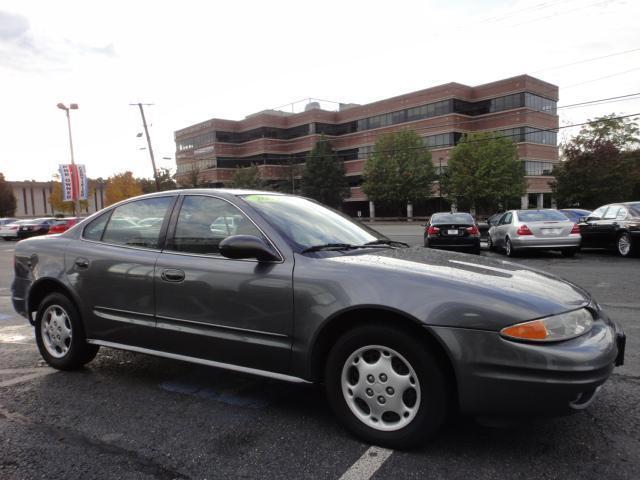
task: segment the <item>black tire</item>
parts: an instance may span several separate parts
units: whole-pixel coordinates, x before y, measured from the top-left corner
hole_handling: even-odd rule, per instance
[[[100,346],[86,343],[86,337],[80,316],[74,304],[64,295],[60,293],[52,293],[43,299],[38,308],[35,327],[36,341],[39,351],[46,362],[54,368],[61,370],[71,370],[80,368],[95,358]],[[64,315],[65,327],[71,330],[71,339],[66,345],[68,349],[62,356],[56,357],[49,351],[46,345],[47,340],[43,338],[43,327],[44,317],[47,311],[53,311]]]
[[[508,237],[505,242],[505,252],[508,257],[513,257],[517,256],[516,250],[514,249],[510,239]]]
[[[616,240],[616,250],[620,256],[625,257],[630,257],[636,255],[636,249],[633,244],[633,240],[628,232],[623,232],[619,234]]]
[[[562,249],[561,252],[562,256],[566,258],[570,258],[574,257],[577,252],[577,249],[575,248],[565,248],[567,249]]]
[[[406,449],[424,442],[436,433],[446,418],[447,392],[445,379],[442,368],[433,354],[429,352],[427,344],[419,338],[400,329],[382,325],[368,325],[354,328],[339,338],[330,352],[325,367],[325,376],[326,390],[329,402],[334,412],[347,429],[366,442],[390,448]],[[342,390],[342,373],[346,361],[359,349],[368,346],[376,346],[393,350],[405,358],[417,377],[417,387],[421,398],[413,417],[401,428],[389,432],[373,428],[360,419],[352,411]],[[406,404],[405,396],[413,387],[409,386],[402,395],[402,403]],[[376,379],[373,387],[383,388]],[[367,415],[373,420],[371,409]],[[375,398],[371,398],[370,402],[376,402]],[[403,422],[402,418],[398,417],[398,421]]]
[[[427,239],[425,237],[424,242],[424,246],[425,248],[429,248],[429,243]]]

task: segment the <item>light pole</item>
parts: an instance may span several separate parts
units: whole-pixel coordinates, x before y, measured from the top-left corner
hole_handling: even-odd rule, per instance
[[[71,127],[70,118],[70,110],[78,110],[78,103],[70,103],[69,107],[68,107],[62,103],[58,103],[57,106],[60,109],[65,111],[67,119],[68,126],[69,142],[70,146],[71,162],[72,166],[75,166],[74,153],[72,139]],[[76,216],[81,216],[79,194],[79,184],[80,178],[75,178],[78,183],[78,187],[76,190],[76,197],[74,205],[74,208]]]

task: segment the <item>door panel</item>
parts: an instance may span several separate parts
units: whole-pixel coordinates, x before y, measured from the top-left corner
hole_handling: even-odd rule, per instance
[[[264,235],[238,208],[223,199],[199,195],[189,195],[184,198],[174,230],[169,239],[166,250],[160,254],[155,268],[156,308],[158,333],[163,349],[180,354],[267,370],[282,372],[288,369],[293,325],[293,295],[292,286],[293,260],[278,262],[258,262],[254,260],[233,260],[222,257],[217,251],[217,246],[222,239],[234,234]]]
[[[175,198],[170,196],[130,202],[104,214],[93,221],[84,229],[83,239],[72,242],[64,253],[68,280],[74,286],[81,300],[81,309],[89,338],[141,346],[152,346],[155,326],[154,274],[156,261],[159,254],[161,224],[145,227],[141,220],[153,216],[168,219],[168,215]]]

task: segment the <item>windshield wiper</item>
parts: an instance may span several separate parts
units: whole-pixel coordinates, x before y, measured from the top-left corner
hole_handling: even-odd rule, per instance
[[[343,243],[328,243],[326,244],[311,246],[303,250],[302,253],[305,253],[326,250],[342,250],[358,248],[357,246],[351,244]]]
[[[380,246],[384,245],[400,247],[408,247],[410,246],[406,243],[392,240],[388,239],[379,239],[377,240],[365,243],[364,246]]]

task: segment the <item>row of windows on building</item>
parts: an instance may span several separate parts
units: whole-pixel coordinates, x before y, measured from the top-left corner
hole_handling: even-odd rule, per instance
[[[235,143],[241,143],[262,138],[269,138],[287,140],[317,133],[336,136],[444,115],[455,113],[473,116],[526,107],[539,111],[552,114],[556,114],[556,101],[526,92],[521,92],[486,100],[472,102],[456,99],[450,99],[379,115],[341,124],[332,124],[318,123],[306,124],[286,129],[273,127],[262,127],[242,132],[227,132],[221,131],[209,132],[176,142],[178,151],[189,150],[216,142]]]
[[[218,166],[215,158],[210,159],[197,160],[187,163],[181,163],[177,165],[176,172],[178,174],[182,174],[189,173],[195,170],[200,171],[212,168],[216,168]]]
[[[238,158],[234,157],[221,157],[178,164],[176,173],[183,174],[191,172],[194,168],[201,171],[210,168],[235,168],[254,164],[261,165],[288,165],[298,163],[304,163],[308,152],[300,152],[292,154],[261,154],[249,157]],[[555,146],[557,142],[557,132],[541,131],[533,127],[517,127],[496,131],[501,136],[509,138],[516,143],[521,142],[527,142]],[[447,132],[423,137],[423,144],[430,149],[455,146],[464,135],[460,132]],[[335,152],[339,159],[345,161],[368,158],[374,151],[374,145],[368,145],[357,148]],[[548,162],[534,162],[537,166],[532,165],[527,167],[527,175],[550,175],[550,173],[543,173],[546,167],[541,164],[553,165]]]

